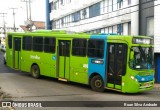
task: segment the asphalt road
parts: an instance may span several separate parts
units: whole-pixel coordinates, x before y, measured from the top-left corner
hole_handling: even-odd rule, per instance
[[[92,91],[90,87],[85,85],[74,83],[62,82],[52,78],[43,77],[40,79],[33,79],[29,73],[27,73],[15,70],[9,68],[3,64],[3,54],[4,53],[0,52],[0,86],[2,91],[6,93],[6,94],[10,97],[5,99],[16,101],[73,101],[73,103],[76,101],[81,101],[82,103],[85,101],[113,101],[111,105],[113,107],[105,107],[104,105],[100,105],[100,108],[97,104],[98,107],[93,107],[96,105],[91,103],[92,104],[87,105],[87,108],[85,105],[82,107],[56,107],[36,108],[32,108],[34,107],[28,108],[22,108],[16,107],[12,110],[60,110],[83,110],[81,109],[88,110],[108,110],[106,109],[113,110],[127,110],[129,109],[134,110],[138,108],[136,107],[115,107],[113,106],[118,106],[119,103],[123,103],[123,101],[136,101],[134,102],[141,101],[160,101],[160,87],[158,83],[153,90],[135,94],[125,94],[118,92],[107,90],[105,92],[101,93]],[[151,107],[153,108],[145,107],[140,107],[137,109],[144,110],[151,110],[149,109],[157,110],[160,108],[156,107]],[[1,110],[5,110],[7,109],[1,108],[0,109]],[[66,103],[64,102],[58,102],[61,103]],[[118,102],[113,102],[115,101],[120,101]]]

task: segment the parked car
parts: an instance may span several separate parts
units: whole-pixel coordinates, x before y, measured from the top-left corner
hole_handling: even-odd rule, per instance
[[[6,46],[2,44],[1,47],[1,51],[5,52],[6,50]]]

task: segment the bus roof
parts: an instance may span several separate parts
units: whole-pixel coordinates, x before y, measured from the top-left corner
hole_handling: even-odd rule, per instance
[[[61,30],[60,31],[56,30],[36,30],[38,31],[30,32],[8,32],[7,35],[11,35],[20,37],[25,36],[37,36],[42,37],[40,36],[44,37],[43,36],[51,37],[55,36],[56,37],[71,38],[92,38],[101,39],[116,40],[128,40],[133,41],[131,40],[135,37],[136,38],[145,38],[152,39],[151,37],[143,36],[132,36],[128,35],[130,36],[118,35],[113,33],[109,34],[101,33],[103,34],[93,34],[81,33],[77,33],[69,31]]]

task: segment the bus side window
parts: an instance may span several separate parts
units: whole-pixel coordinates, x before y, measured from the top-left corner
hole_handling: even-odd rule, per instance
[[[96,39],[91,39],[89,40],[88,41],[88,54],[87,52],[88,56],[88,57],[99,58],[103,58],[104,54],[104,40]]]
[[[22,49],[25,50],[29,50],[27,51],[32,50],[32,36],[24,36],[23,38],[23,42]]]
[[[86,52],[87,40],[85,39],[73,39],[72,42],[73,42],[72,45],[72,55],[75,56],[85,57],[86,56]]]
[[[56,39],[55,38],[45,37],[44,40],[44,52],[53,53],[55,53],[56,41]]]
[[[8,45],[11,50],[12,47],[12,35],[8,35]]]
[[[40,37],[37,36],[33,37],[33,50],[36,51],[40,52],[43,51],[43,37]]]

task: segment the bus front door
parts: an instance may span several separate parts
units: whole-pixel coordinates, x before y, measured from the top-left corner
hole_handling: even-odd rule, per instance
[[[127,46],[126,44],[118,43],[109,43],[108,46],[108,50],[107,54],[108,52],[107,65],[107,76],[106,74],[107,78],[106,77],[107,81],[107,88],[115,89],[120,90],[122,89],[122,76],[124,76],[126,72],[126,68],[127,52]]]
[[[58,43],[58,52],[56,53],[58,53],[57,57],[58,55],[58,60],[57,64],[58,66],[58,70],[57,74],[58,78],[67,79],[69,79],[70,67],[70,46],[71,42],[68,40],[59,40]]]
[[[20,69],[20,65],[21,51],[20,53],[21,49],[21,38],[16,37],[14,38],[13,49],[13,68],[18,69]]]

